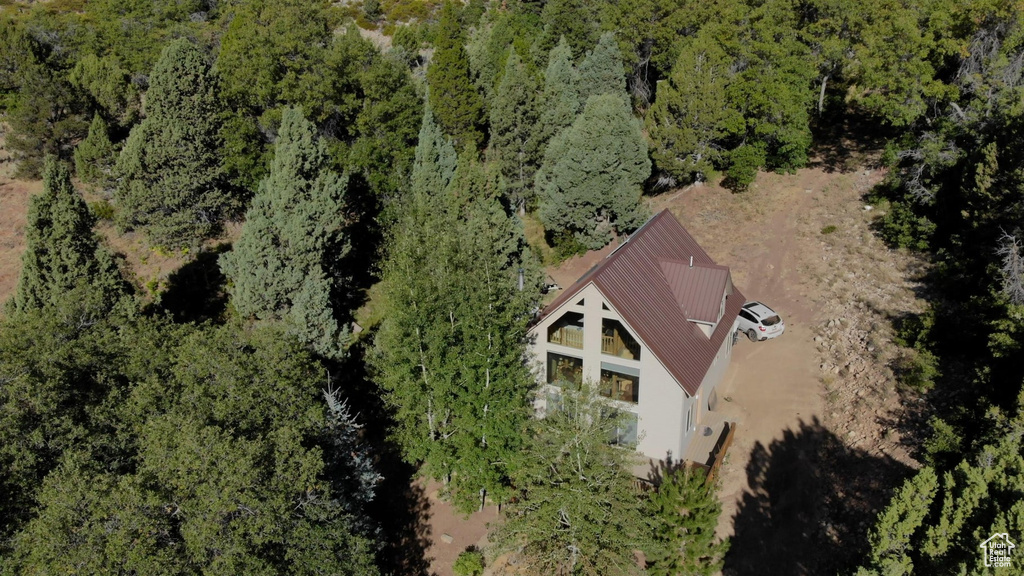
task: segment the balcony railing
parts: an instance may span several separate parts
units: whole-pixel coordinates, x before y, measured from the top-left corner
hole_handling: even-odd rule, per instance
[[[634,341],[625,341],[617,332],[612,334],[604,334],[602,338],[602,353],[628,359],[639,359],[640,353],[640,347],[638,343]]]
[[[583,349],[583,329],[574,327],[562,327],[555,330],[550,331],[548,341],[557,344],[568,347],[579,349]]]

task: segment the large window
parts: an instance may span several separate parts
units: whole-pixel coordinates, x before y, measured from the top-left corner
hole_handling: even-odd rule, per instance
[[[568,347],[579,349],[583,349],[583,314],[572,312],[567,312],[556,322],[551,325],[548,330],[548,342],[557,344]]]
[[[582,359],[549,352],[547,360],[547,383],[561,387],[568,385],[579,386],[582,382],[583,363]]]
[[[640,347],[638,343],[619,321],[610,319],[602,319],[602,353],[626,359],[640,360]]]
[[[599,390],[601,395],[614,400],[637,404],[639,395],[639,371],[634,368],[613,365],[601,362],[601,385]]]
[[[617,420],[616,426],[613,431],[608,443],[615,445],[633,448],[636,446],[638,438],[638,415],[631,412],[614,410],[610,410],[606,415]]]

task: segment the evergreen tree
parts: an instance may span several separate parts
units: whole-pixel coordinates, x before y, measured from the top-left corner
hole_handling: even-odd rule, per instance
[[[483,138],[480,128],[483,117],[483,103],[471,75],[468,56],[465,47],[465,40],[459,20],[459,11],[452,0],[447,0],[442,8],[435,46],[435,52],[427,72],[430,106],[442,130],[453,139],[458,147],[479,146]]]
[[[725,554],[729,547],[729,542],[718,540],[714,534],[721,511],[721,507],[714,490],[706,485],[706,472],[687,467],[681,467],[668,471],[655,492],[651,493],[650,502],[653,521],[653,539],[650,552],[646,554],[648,573],[654,576],[711,576],[721,570]]]
[[[535,80],[513,50],[509,56],[504,75],[498,87],[490,109],[490,154],[498,163],[505,180],[505,193],[513,207],[523,207],[531,200],[533,180],[541,155],[535,133],[538,127],[537,88]]]
[[[545,417],[531,421],[525,448],[514,469],[513,481],[521,495],[506,506],[506,521],[495,536],[500,550],[517,550],[516,558],[530,573],[608,575],[644,573],[637,565],[634,551],[648,548],[645,535],[648,531],[643,500],[632,488],[633,477],[628,468],[632,452],[609,444],[609,439],[615,437],[619,421],[588,383],[579,390],[563,389],[558,407]]]
[[[97,112],[94,117],[89,129],[88,136],[75,147],[74,158],[76,175],[83,181],[105,187],[111,180],[113,166],[116,160],[115,149],[109,138],[107,124]]]
[[[734,108],[724,104],[731,77],[730,71],[731,59],[710,35],[701,34],[688,42],[682,50],[669,78],[659,84],[658,96],[645,119],[647,132],[652,144],[652,155],[657,168],[677,182],[703,181],[716,169],[722,167],[728,138],[742,131],[745,127],[743,116]]]
[[[625,75],[618,46],[613,32],[604,32],[594,49],[588,53],[579,67],[579,93],[581,105],[585,105],[591,96],[605,94],[626,95]]]
[[[26,311],[52,305],[66,294],[77,289],[88,289],[101,295],[110,306],[125,292],[126,288],[111,254],[100,245],[92,229],[93,220],[83,199],[73,187],[67,167],[54,157],[47,157],[44,173],[43,192],[31,199],[26,232],[26,249],[22,257],[22,270],[16,294],[10,305],[17,311]]]
[[[539,199],[539,216],[546,229],[553,234],[564,232],[572,235],[579,244],[590,249],[600,248],[611,240],[610,233],[615,230],[622,234],[639,227],[646,217],[640,202],[643,183],[649,175],[651,166],[639,121],[633,117],[624,96],[605,94],[590,98],[583,112],[572,125],[556,137],[547,148],[542,166],[536,177],[536,187]]]
[[[19,92],[6,116],[11,131],[6,140],[6,145],[17,162],[17,174],[22,177],[37,178],[41,176],[44,166],[44,160],[47,155],[54,155],[63,160],[70,159],[74,143],[86,135],[89,123],[84,99],[60,72],[55,72],[40,64],[25,63],[19,71]]]
[[[544,77],[544,85],[542,94],[537,104],[541,111],[539,125],[537,129],[538,149],[543,153],[551,139],[564,129],[572,124],[581,108],[579,94],[579,74],[574,66],[571,50],[564,40],[551,50],[547,67]]]
[[[150,88],[146,95],[145,108],[146,118],[133,129],[117,162],[116,171],[120,181],[116,192],[121,226],[142,229],[154,244],[174,249],[198,246],[201,241],[216,234],[224,218],[237,204],[224,186],[220,155],[220,132],[223,115],[217,79],[203,53],[188,40],[181,39],[170,43],[163,51],[150,77]]]
[[[222,256],[221,267],[231,282],[232,303],[241,314],[267,320],[284,320],[298,337],[318,353],[330,357],[338,357],[342,352],[345,333],[334,312],[334,296],[339,289],[337,263],[348,249],[344,233],[344,199],[348,178],[329,171],[330,160],[324,144],[317,136],[315,127],[303,117],[300,109],[285,110],[270,174],[260,185],[259,191],[246,215],[241,235],[233,251]]]
[[[598,29],[593,7],[583,0],[551,0],[545,3],[541,16],[541,21],[544,25],[543,32],[537,40],[535,46],[535,50],[542,57],[547,54],[560,42],[564,39],[572,51],[572,57],[577,58],[582,57],[585,53],[594,43],[598,36]]]
[[[872,574],[890,576],[908,575],[913,573],[913,557],[909,554],[913,545],[911,540],[915,532],[921,528],[935,497],[939,482],[933,469],[925,467],[916,475],[908,480],[893,498],[892,503],[879,516],[877,523],[870,536],[872,569],[860,569],[857,574],[866,576]]]
[[[425,117],[411,192],[402,198],[383,267],[383,288],[387,305],[370,360],[377,379],[396,415],[395,437],[408,461],[422,465],[427,476],[447,480],[449,494],[459,508],[470,512],[481,504],[484,494],[500,496],[507,490],[509,457],[519,446],[519,425],[529,416],[525,396],[533,381],[522,362],[527,317],[540,285],[533,268],[525,261],[526,245],[516,220],[506,215],[497,200],[497,179],[473,159],[475,152],[467,151],[454,173],[448,161],[455,151],[432,125],[429,111]],[[517,290],[519,269],[523,268],[525,290]]]

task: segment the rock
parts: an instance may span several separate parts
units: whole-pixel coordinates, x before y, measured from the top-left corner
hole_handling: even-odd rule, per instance
[[[815,336],[813,339],[814,342],[820,342],[823,340],[821,336]]]
[[[871,211],[873,208],[873,206],[867,205],[866,204],[863,208],[864,211]]]
[[[454,537],[447,533],[443,533],[441,536],[441,540],[447,544],[452,544],[454,541]]]

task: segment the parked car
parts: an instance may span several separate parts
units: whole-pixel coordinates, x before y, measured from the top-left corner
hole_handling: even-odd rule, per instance
[[[739,314],[738,331],[742,332],[752,341],[766,340],[782,335],[785,329],[785,323],[777,313],[761,302],[753,301],[745,303]]]

